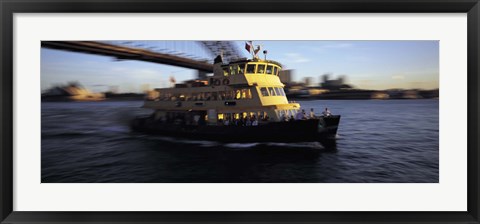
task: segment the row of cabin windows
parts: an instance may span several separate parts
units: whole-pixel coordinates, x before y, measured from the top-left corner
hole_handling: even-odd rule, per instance
[[[217,120],[221,120],[223,121],[228,120],[230,121],[242,119],[254,119],[262,121],[265,121],[269,119],[267,112],[263,111],[258,111],[256,112],[251,112],[231,113],[218,113],[217,116]]]
[[[248,99],[252,99],[252,94],[250,89],[236,89],[229,91],[209,92],[197,93],[185,94],[159,93],[159,97],[155,100],[170,101],[199,101],[222,100],[233,100]]]
[[[237,64],[227,67],[223,68],[224,73],[224,77],[225,76],[240,74],[261,74],[278,75],[280,68],[276,66],[269,64],[247,64],[246,67],[246,71],[245,68],[245,64]]]
[[[275,87],[262,87],[260,90],[261,93],[263,97],[270,96],[286,96],[285,92],[284,92],[283,88]]]

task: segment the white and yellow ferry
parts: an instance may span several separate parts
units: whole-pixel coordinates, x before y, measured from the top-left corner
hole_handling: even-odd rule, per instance
[[[255,52],[252,59],[242,59],[224,64],[221,55],[214,59],[214,74],[206,79],[193,80],[181,84],[177,84],[172,88],[160,88],[150,92],[142,107],[155,110],[150,117],[136,118],[132,123],[132,128],[137,131],[172,136],[227,142],[287,142],[331,140],[335,137],[340,119],[340,115],[331,115],[313,116],[305,114],[299,103],[289,102],[283,89],[284,85],[279,78],[279,73],[282,68],[281,64],[275,61],[259,59]]]

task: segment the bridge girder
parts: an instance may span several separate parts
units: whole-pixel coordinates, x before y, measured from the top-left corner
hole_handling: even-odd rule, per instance
[[[230,41],[198,41],[203,44],[205,48],[209,50],[209,51],[212,55],[214,57],[218,55],[222,55],[224,61],[229,62],[238,59],[242,58],[242,55],[238,49],[234,42]]]
[[[199,61],[168,54],[159,53],[143,49],[132,48],[93,41],[42,41],[40,46],[48,48],[64,50],[76,52],[81,52],[114,57],[119,60],[137,60],[170,65],[194,69],[202,72],[211,73],[213,72],[213,64],[203,61]]]

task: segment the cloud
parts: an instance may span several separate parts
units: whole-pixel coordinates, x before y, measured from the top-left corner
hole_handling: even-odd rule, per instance
[[[286,58],[282,61],[296,63],[304,63],[309,62],[312,60],[310,59],[305,57],[298,53],[285,53]]]
[[[401,75],[395,75],[390,77],[393,79],[396,80],[401,80],[405,79],[405,76]]]

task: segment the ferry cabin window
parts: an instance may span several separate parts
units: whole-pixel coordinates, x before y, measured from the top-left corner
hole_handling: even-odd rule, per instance
[[[235,73],[237,69],[237,65],[232,65],[234,66],[230,66],[230,75],[235,75]]]
[[[234,91],[226,91],[226,94],[225,99],[228,100],[232,100],[234,97],[234,93],[235,95]]]
[[[277,87],[273,88],[275,89],[275,92],[277,96],[282,96],[282,95],[279,88]]]
[[[248,64],[247,67],[247,73],[255,73],[255,69],[256,65],[254,64]]]
[[[228,76],[229,72],[227,67],[225,67],[224,69],[223,67],[224,76]]]
[[[269,65],[268,65],[266,70],[266,74],[272,74],[273,70],[273,66]]]
[[[242,89],[242,99],[251,99],[252,97],[250,89]]]
[[[239,64],[238,67],[237,74],[243,74],[244,73],[245,65],[246,64]]]
[[[259,64],[257,68],[257,74],[264,74],[265,72],[265,65],[261,64]]]
[[[218,92],[212,92],[212,100],[218,100]]]
[[[263,87],[259,90],[261,90],[262,96],[269,96],[269,95],[268,91],[266,87]]]
[[[267,88],[269,89],[269,92],[271,96],[276,96],[274,89],[271,87]]]
[[[273,68],[273,73],[274,75],[278,75],[277,72],[277,68],[275,65]]]
[[[235,99],[241,99],[241,90],[236,90],[235,95]]]
[[[212,100],[212,93],[211,92],[207,92],[206,94],[205,92],[205,100],[210,101],[208,100]]]

